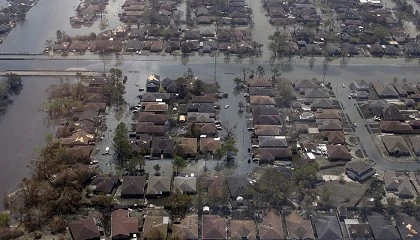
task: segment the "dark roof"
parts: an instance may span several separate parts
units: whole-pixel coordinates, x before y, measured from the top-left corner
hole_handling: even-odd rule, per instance
[[[122,180],[121,194],[122,198],[124,196],[130,197],[128,196],[134,196],[143,195],[146,183],[146,175],[142,175],[144,176],[124,176]]]
[[[94,188],[94,192],[101,193],[110,194],[118,182],[118,177],[116,176],[110,176],[112,177],[104,176],[98,176],[93,180],[91,184],[93,186],[97,186]]]
[[[381,136],[382,142],[384,143],[386,150],[387,148],[388,153],[393,152],[399,151],[404,153],[408,153],[410,152],[410,148],[408,146],[406,142],[402,136],[391,135]]]
[[[372,166],[368,163],[366,161],[360,160],[356,160],[358,161],[352,161],[347,163],[346,166],[346,170],[352,171],[353,172],[359,175],[361,175],[366,172],[372,169]]]
[[[183,218],[179,224],[173,224],[173,233],[177,238],[182,239],[194,240],[198,239],[198,215],[187,215],[187,216]]]
[[[169,217],[165,216],[156,216],[146,215],[143,227],[143,238],[146,239],[166,239],[166,238],[168,234],[167,232],[169,223]]]
[[[319,98],[314,100],[311,106],[312,109],[316,109],[320,108],[325,109],[330,109],[334,108],[334,107],[331,100],[323,98]]]
[[[279,115],[279,112],[277,108],[265,106],[261,106],[255,105],[256,106],[252,106],[252,114],[255,115]]]
[[[376,215],[370,215],[367,217],[373,233],[375,239],[388,240],[396,240],[401,239],[399,233],[398,235],[397,229],[393,226],[389,224],[387,224],[383,216],[378,214],[374,214]]]
[[[231,238],[234,239],[256,239],[257,232],[255,222],[252,220],[232,220],[230,221],[231,231]]]
[[[202,228],[202,238],[203,240],[208,239],[216,240],[217,239],[227,239],[227,226],[225,218],[219,216],[213,215],[203,215]]]
[[[329,98],[329,94],[317,88],[307,88],[306,90],[305,88],[305,93],[304,97],[307,98]]]
[[[173,150],[175,143],[176,142],[172,139],[165,139],[155,138],[152,143],[152,153],[155,154],[171,154]]]
[[[287,143],[286,138],[285,136],[260,136],[258,137],[259,145],[261,148],[266,147],[279,147],[279,148],[283,147],[287,147]]]
[[[292,158],[292,153],[290,148],[259,148],[259,156],[260,162],[264,163],[267,162],[271,163],[276,160],[291,160]]]
[[[139,232],[138,229],[138,217],[130,217],[129,215],[129,211],[125,209],[120,209],[113,211],[111,214],[111,237],[113,238],[119,236],[123,236],[128,237],[132,234],[135,234]]]
[[[178,176],[174,178],[173,186],[175,190],[180,190],[181,193],[195,193],[197,189],[197,178],[195,177],[186,177]]]
[[[249,183],[246,176],[242,175],[238,176],[227,176],[226,179],[231,197],[234,198],[246,194],[246,189],[249,185]]]
[[[274,95],[274,90],[271,88],[252,87],[249,88],[249,93],[252,97],[252,95],[269,96],[273,97]]]
[[[322,217],[315,219],[315,225],[319,240],[339,240],[343,239],[340,228],[338,220],[336,216],[322,216]]]
[[[311,88],[319,88],[319,84],[318,86],[314,81],[306,79],[302,79],[304,80],[296,80],[293,84],[296,89]]]
[[[272,87],[272,85],[270,81],[263,79],[250,79],[248,83],[249,87]]]
[[[101,235],[100,236],[99,230],[93,218],[94,217],[89,216],[88,218],[75,221],[69,224],[69,227],[71,235],[73,239],[74,240],[86,240],[98,238],[98,240]]]
[[[284,237],[283,226],[282,222],[281,217],[277,212],[277,210],[273,209],[269,209],[264,212],[263,222],[259,225],[258,230],[259,228],[259,235],[261,240],[283,239]]]
[[[346,146],[340,145],[327,145],[327,151],[328,159],[331,160],[351,160],[352,156],[348,150]]]
[[[383,109],[383,120],[394,121],[404,121],[405,119],[404,115],[400,112],[397,106],[393,105],[389,105]]]
[[[146,194],[149,195],[159,195],[166,192],[167,193],[169,193],[171,189],[171,185],[172,179],[170,176],[150,176],[148,182]]]

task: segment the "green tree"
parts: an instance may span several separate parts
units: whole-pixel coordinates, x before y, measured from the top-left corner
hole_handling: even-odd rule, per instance
[[[231,138],[232,139],[228,139],[223,143],[222,147],[226,155],[227,160],[231,160],[233,155],[237,153],[238,151],[238,149],[236,147],[236,143],[235,139]]]
[[[181,217],[185,216],[186,213],[192,202],[192,197],[187,195],[182,194],[178,189],[174,192],[176,193],[171,194],[169,198],[168,199],[168,206],[173,217]]]
[[[10,218],[8,214],[3,212],[1,213],[0,214],[0,227],[8,227],[9,225]]]
[[[256,70],[258,77],[259,78],[263,77],[265,74],[265,69],[260,65],[259,65]]]
[[[8,73],[6,74],[7,86],[9,94],[16,95],[20,93],[23,87],[23,85],[22,80],[20,76],[14,73]]]
[[[159,172],[161,168],[159,164],[157,164],[153,166],[154,171],[155,169],[156,174],[159,174]]]
[[[216,149],[213,154],[213,157],[217,159],[217,160],[221,160],[224,155],[225,155],[225,151],[223,147],[220,147]]]
[[[116,127],[113,139],[113,146],[117,163],[121,166],[126,166],[127,161],[132,157],[133,151],[132,146],[128,139],[128,131],[127,127],[125,123],[121,122]]]
[[[205,83],[201,80],[198,79],[194,81],[193,86],[192,92],[193,94],[198,96],[202,95],[203,91],[204,93],[205,87]]]
[[[187,161],[183,158],[179,156],[176,156],[173,160],[173,166],[175,169],[177,175],[179,171],[180,170],[181,170],[186,167],[188,166]]]

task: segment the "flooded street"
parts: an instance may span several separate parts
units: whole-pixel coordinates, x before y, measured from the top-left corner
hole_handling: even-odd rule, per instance
[[[14,101],[9,107],[5,113],[0,119],[0,152],[2,153],[0,159],[1,164],[0,177],[0,193],[5,194],[15,189],[22,178],[28,175],[29,171],[27,167],[31,159],[35,157],[36,153],[35,149],[42,146],[45,142],[45,138],[46,134],[55,132],[55,128],[49,128],[43,124],[45,119],[44,113],[37,110],[45,99],[45,90],[52,84],[58,81],[54,78],[23,77],[23,83],[24,87],[20,95],[14,97]]]

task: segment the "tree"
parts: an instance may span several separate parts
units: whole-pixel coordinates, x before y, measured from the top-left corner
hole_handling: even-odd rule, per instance
[[[295,98],[291,84],[289,80],[281,78],[279,78],[276,82],[276,89],[278,93],[278,97],[276,99],[277,104],[280,106],[284,106],[288,107],[292,100],[296,99]]]
[[[189,207],[191,206],[192,198],[191,196],[185,195],[180,192],[178,188],[175,192],[176,193],[171,194],[169,198],[168,199],[168,206],[173,217],[183,217],[186,213]]]
[[[0,213],[0,227],[8,227],[9,225],[10,218],[8,214],[4,212]]]
[[[133,151],[132,146],[128,139],[128,131],[127,127],[125,123],[122,122],[117,125],[113,139],[113,146],[117,163],[121,166],[125,165],[130,158],[132,157]]]
[[[154,171],[155,169],[156,175],[159,175],[159,172],[161,168],[159,164],[157,164],[153,166]]]
[[[216,149],[213,154],[213,157],[217,159],[217,160],[221,160],[224,155],[225,155],[225,151],[224,151],[223,147],[220,147]]]
[[[198,79],[194,81],[193,86],[192,93],[197,96],[203,95],[202,94],[205,89],[205,83],[201,80]]]
[[[231,160],[232,159],[232,155],[237,153],[238,151],[238,149],[236,147],[236,143],[235,139],[231,138],[232,139],[228,139],[223,143],[222,147],[226,155],[227,160]]]
[[[256,70],[258,77],[259,78],[263,77],[265,74],[265,69],[260,65],[259,65]]]
[[[183,158],[179,156],[176,156],[173,160],[173,166],[175,169],[177,175],[179,172],[179,170],[181,170],[187,166],[188,165],[186,160]]]
[[[7,82],[7,86],[9,94],[16,95],[20,93],[23,87],[23,85],[22,80],[20,76],[14,73],[7,73],[6,76]]]

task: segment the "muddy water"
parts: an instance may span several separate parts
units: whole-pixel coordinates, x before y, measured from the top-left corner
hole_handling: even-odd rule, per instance
[[[0,162],[1,166],[0,177],[0,194],[4,194],[14,190],[17,186],[21,179],[29,174],[29,169],[26,167],[32,158],[36,157],[36,153],[35,149],[42,146],[45,142],[44,140],[47,133],[53,133],[54,129],[43,124],[45,117],[44,113],[37,110],[44,100],[46,89],[52,84],[58,81],[54,78],[45,78],[41,79],[37,77],[30,78],[24,77],[23,82],[24,87],[20,95],[14,97],[14,101],[9,107],[4,115],[0,119]]]
[[[100,20],[97,20],[91,27],[82,26],[79,28],[73,28],[68,19],[75,14],[75,9],[80,1],[76,0],[56,1],[58,0],[40,0],[27,14],[26,21],[18,25],[9,35],[0,46],[0,51],[10,53],[40,53],[44,49],[46,40],[49,39],[55,40],[56,36],[56,31],[61,30],[72,36],[79,34],[80,35],[88,34],[92,32],[96,33],[100,32]],[[118,14],[120,11],[120,7],[124,0],[110,0],[103,18],[106,19],[107,25],[106,29],[111,29],[117,27],[119,24]]]

